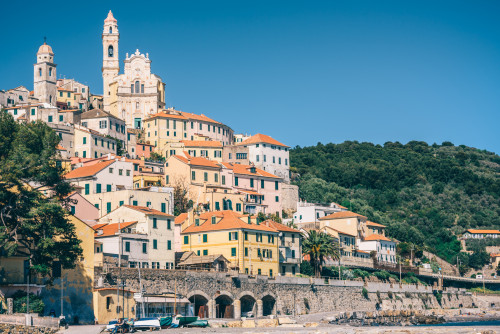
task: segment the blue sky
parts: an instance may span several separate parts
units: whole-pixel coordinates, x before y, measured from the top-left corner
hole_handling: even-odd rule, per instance
[[[202,113],[231,126],[235,132],[265,133],[291,146],[354,140],[375,142],[422,140],[430,143],[448,141],[500,153],[500,1],[257,1],[214,1],[86,1],[75,4],[65,1],[23,3],[23,8],[13,2],[2,2],[2,19],[4,52],[0,52],[0,90],[24,85],[31,89],[35,54],[45,35],[54,50],[58,76],[76,79],[91,86],[91,92],[102,93],[101,66],[102,49],[101,38],[103,21],[111,8],[118,21],[120,33],[120,59],[137,48],[150,56],[153,71],[166,82],[167,105],[187,112]]]

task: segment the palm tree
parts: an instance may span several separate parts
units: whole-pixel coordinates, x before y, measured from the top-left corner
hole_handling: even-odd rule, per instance
[[[316,277],[318,277],[321,275],[322,267],[326,259],[330,258],[334,260],[339,259],[338,240],[326,233],[312,230],[308,233],[308,238],[304,240],[303,245],[303,253],[309,255],[309,260],[314,269]]]

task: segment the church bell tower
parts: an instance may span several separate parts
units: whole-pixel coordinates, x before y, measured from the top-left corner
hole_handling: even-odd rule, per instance
[[[119,74],[119,67],[118,48],[119,34],[117,22],[110,9],[107,17],[104,21],[104,28],[102,36],[103,44],[103,65],[102,69],[103,83],[103,102],[105,111],[110,112],[110,84],[115,77]]]
[[[54,106],[56,105],[56,98],[57,90],[56,83],[57,79],[56,72],[56,65],[54,62],[54,54],[51,47],[44,42],[40,47],[37,53],[37,62],[34,66],[34,97],[38,99],[41,102],[50,104]]]

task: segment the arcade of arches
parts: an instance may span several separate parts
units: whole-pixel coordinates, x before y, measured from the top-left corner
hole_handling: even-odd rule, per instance
[[[251,291],[243,291],[237,296],[233,296],[230,292],[224,291],[218,291],[213,297],[200,290],[196,290],[188,294],[188,298],[194,305],[195,314],[201,318],[215,318],[238,319],[245,317],[250,318],[267,316],[272,315],[276,315],[276,297],[270,293],[266,293],[261,296],[255,296]]]

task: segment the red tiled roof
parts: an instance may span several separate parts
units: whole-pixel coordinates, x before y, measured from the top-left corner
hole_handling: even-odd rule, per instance
[[[165,213],[162,212],[158,210],[153,209],[146,207],[141,206],[123,205],[125,207],[141,212],[147,215],[157,215],[169,217],[173,217],[172,215]]]
[[[256,176],[260,176],[272,178],[279,178],[278,176],[274,175],[263,170],[250,165],[226,163],[223,162],[222,165],[223,165],[227,168],[233,170],[235,174],[249,175]],[[255,167],[256,172],[257,173],[251,173],[250,169]]]
[[[133,221],[131,222],[124,222],[120,223],[104,224],[94,225],[92,228],[96,231],[95,233],[95,237],[103,237],[115,235],[119,230],[119,229],[122,230],[132,225],[137,223],[137,221]],[[98,234],[97,230],[102,230],[102,234]]]
[[[185,155],[189,158],[186,158],[179,155],[175,155],[173,156],[186,164],[188,164],[194,166],[202,166],[216,168],[220,168],[220,166],[218,163],[208,159],[201,157],[192,157],[188,154]]]
[[[466,231],[472,234],[500,234],[500,230],[487,230],[473,229],[469,229]]]
[[[104,169],[116,161],[114,160],[110,160],[106,161],[101,161],[95,164],[87,166],[85,166],[75,169],[64,175],[64,178],[68,179],[79,178],[85,177],[92,176]]]
[[[268,144],[280,146],[285,147],[289,147],[267,135],[261,134],[257,134],[247,139],[242,142],[235,144],[238,145],[248,145],[260,143],[268,143]]]
[[[175,218],[174,223],[177,225],[181,224],[188,218],[188,214],[186,213],[182,213],[176,217]]]
[[[263,223],[269,223],[269,226],[279,231],[286,232],[300,233],[300,231],[285,225],[271,220],[267,220],[267,221]]]
[[[336,212],[326,216],[319,218],[319,220],[338,219],[344,218],[348,218],[359,217],[366,218],[365,216],[349,211],[339,211],[341,212]]]
[[[351,236],[353,237],[357,237],[355,236],[357,235],[349,233],[330,226],[324,226],[323,229],[331,229],[338,233]]]
[[[370,226],[374,226],[384,228],[387,226],[384,225],[369,221],[367,221],[366,224]]]
[[[244,216],[233,211],[228,210],[226,211],[206,212],[200,216],[200,220],[206,220],[203,222],[200,221],[200,225],[196,226],[195,224],[191,225],[184,230],[181,234],[213,231],[226,230],[243,229],[263,231],[269,232],[273,232],[277,233],[277,230],[268,226],[264,224],[249,224],[241,219]],[[216,224],[212,224],[211,219],[212,216],[215,216],[219,218],[222,217]]]
[[[364,241],[374,241],[378,240],[387,241],[393,241],[388,238],[382,235],[376,234],[372,234],[364,239]]]

